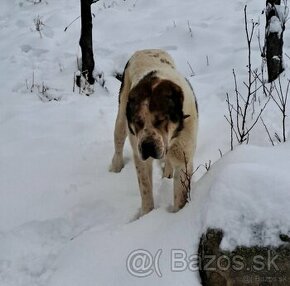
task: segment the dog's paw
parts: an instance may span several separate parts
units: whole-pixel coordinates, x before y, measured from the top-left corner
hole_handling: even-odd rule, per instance
[[[150,203],[146,205],[142,205],[141,210],[141,216],[143,216],[147,214],[153,210],[154,208],[154,204],[152,203],[154,202]]]
[[[172,205],[171,205],[167,207],[167,211],[171,213],[176,213],[182,209],[183,207],[176,206]]]
[[[175,213],[179,211],[180,210],[172,205],[171,205],[167,207],[167,211],[171,213]]]
[[[114,156],[112,160],[112,162],[110,166],[109,171],[112,172],[119,173],[122,169],[124,166],[124,162],[122,157],[115,155]]]
[[[142,208],[140,215],[141,213],[140,217],[144,216],[145,215],[146,215],[151,212],[154,208],[150,209],[147,209],[143,210]]]
[[[145,215],[152,211],[154,208],[149,210],[143,211],[142,208],[139,208],[138,210],[130,221],[131,222],[133,222],[139,219],[140,219]]]

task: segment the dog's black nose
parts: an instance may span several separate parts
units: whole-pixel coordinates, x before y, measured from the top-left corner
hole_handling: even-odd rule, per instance
[[[157,159],[158,155],[157,154],[156,147],[154,143],[155,142],[149,141],[143,141],[141,145],[141,149],[142,159],[145,160],[151,157],[155,159]]]

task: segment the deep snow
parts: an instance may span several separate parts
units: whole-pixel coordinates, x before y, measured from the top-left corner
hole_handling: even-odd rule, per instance
[[[289,214],[289,143],[271,147],[263,126],[259,123],[252,133],[250,145],[240,147],[229,154],[229,127],[224,117],[227,111],[225,100],[226,92],[233,93],[232,68],[236,69],[241,90],[246,76],[247,52],[243,23],[243,6],[248,3],[248,17],[261,21],[260,30],[263,35],[263,1],[225,1],[222,6],[219,0],[200,1],[183,1],[163,0],[159,1],[135,0],[100,1],[92,6],[94,17],[94,45],[96,72],[104,72],[106,90],[96,83],[94,95],[88,97],[72,92],[79,35],[79,22],[74,22],[65,33],[64,29],[79,13],[79,0],[47,0],[35,5],[29,0],[2,0],[0,6],[0,71],[0,196],[0,286],[123,285],[199,285],[198,272],[187,269],[179,272],[171,271],[172,249],[185,250],[188,256],[196,254],[200,235],[208,226],[222,227],[226,230],[223,248],[231,248],[238,244],[277,243],[276,232],[290,230]],[[113,151],[113,129],[117,107],[119,83],[113,76],[116,71],[121,72],[128,58],[135,50],[144,48],[164,48],[173,56],[179,69],[192,83],[199,103],[200,121],[195,165],[218,161],[206,174],[202,166],[196,173],[192,202],[176,214],[168,213],[167,208],[171,203],[171,180],[161,179],[161,171],[156,167],[154,174],[154,189],[156,209],[140,219],[135,218],[141,203],[129,144],[125,149],[126,166],[120,174],[109,173],[108,169]],[[156,273],[144,278],[133,277],[126,268],[127,256],[136,249],[143,249],[154,254],[161,253],[159,263],[161,278]],[[271,102],[262,116],[272,135],[276,132],[281,134],[281,116],[276,106]],[[61,100],[48,102],[41,100],[37,87],[31,88],[33,78],[36,85],[49,87],[48,96]],[[253,65],[258,68],[262,62],[256,38],[253,44]],[[34,21],[39,16],[43,24],[41,34],[36,31]],[[284,35],[285,51],[289,53],[290,38],[287,29]],[[226,155],[220,160],[220,151]]]

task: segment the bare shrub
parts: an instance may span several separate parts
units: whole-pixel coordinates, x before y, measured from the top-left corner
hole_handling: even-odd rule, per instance
[[[30,83],[26,78],[26,82],[25,80],[27,91],[28,89],[31,93],[35,93],[38,96],[41,101],[45,102],[56,101],[60,101],[62,97],[59,95],[53,94],[54,92],[59,91],[58,89],[49,87],[48,85],[43,82],[41,84],[36,82],[35,81],[35,74],[33,71],[32,75],[32,79]]]
[[[247,11],[247,6],[244,7],[244,20],[248,54],[247,67],[247,81],[243,83],[246,89],[245,94],[240,93],[235,70],[233,70],[234,87],[235,91],[233,100],[227,92],[226,99],[228,110],[228,115],[225,117],[230,126],[231,142],[230,140],[231,150],[234,148],[234,138],[240,144],[249,142],[250,133],[257,123],[270,99],[269,97],[263,105],[257,97],[257,92],[263,85],[259,81],[258,77],[259,77],[257,70],[253,70],[251,60],[252,54],[252,50],[251,46],[255,29],[258,24],[252,20],[248,24]],[[259,107],[259,113],[255,113]]]

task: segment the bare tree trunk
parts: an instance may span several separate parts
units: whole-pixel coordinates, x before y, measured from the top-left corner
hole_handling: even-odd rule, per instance
[[[271,82],[275,80],[284,69],[283,64],[283,33],[285,29],[285,23],[284,19],[281,19],[281,14],[276,10],[280,8],[281,0],[266,0],[266,29],[265,40],[264,55],[267,61],[268,77],[268,81]]]
[[[81,35],[79,43],[81,48],[82,54],[82,75],[86,78],[89,83],[89,84],[93,84],[95,80],[93,76],[94,64],[95,66],[93,54],[92,31],[92,23],[91,4],[95,2],[97,2],[93,0],[80,0],[81,8]]]

